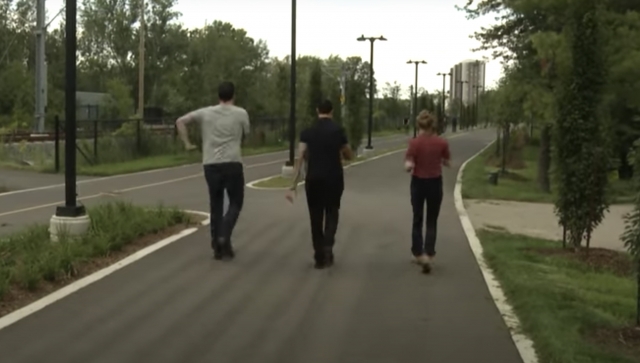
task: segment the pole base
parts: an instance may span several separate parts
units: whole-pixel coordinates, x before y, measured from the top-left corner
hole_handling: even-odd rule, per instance
[[[81,205],[73,206],[69,206],[63,205],[65,206],[57,206],[55,216],[60,217],[64,217],[71,218],[78,217],[86,215],[86,211],[85,207]]]
[[[91,223],[89,215],[85,213],[85,214],[73,217],[66,217],[57,215],[51,216],[49,230],[51,242],[58,242],[61,236],[77,237],[86,233],[90,227]]]
[[[294,167],[291,165],[287,165],[288,163],[282,167],[281,175],[285,178],[291,178],[293,177]]]
[[[363,156],[368,156],[374,153],[374,148],[372,147],[365,147],[363,150]]]

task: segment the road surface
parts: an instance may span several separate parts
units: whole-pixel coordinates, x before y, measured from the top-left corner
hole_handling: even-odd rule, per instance
[[[208,232],[205,228],[0,331],[0,350],[3,363],[139,363],[211,363],[424,363],[521,363],[508,331],[490,297],[456,214],[452,196],[457,170],[462,162],[492,140],[493,132],[482,130],[451,139],[453,166],[445,174],[445,196],[439,226],[438,259],[432,275],[423,275],[409,261],[411,210],[408,199],[408,176],[402,172],[402,153],[352,167],[346,173],[346,186],[336,249],[336,265],[331,269],[319,271],[312,269],[312,253],[304,195],[292,206],[286,204],[282,191],[263,191],[247,189],[246,205],[234,235],[238,256],[228,264],[211,259]],[[204,183],[199,178],[186,180],[133,193],[127,197],[133,200],[144,200],[154,197],[192,209],[207,210]],[[254,179],[264,174],[255,168],[248,172]]]

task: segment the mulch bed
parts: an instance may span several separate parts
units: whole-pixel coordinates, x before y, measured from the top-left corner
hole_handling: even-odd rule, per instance
[[[192,224],[181,224],[170,227],[157,233],[143,236],[125,245],[121,250],[109,252],[109,255],[81,262],[77,264],[75,274],[59,278],[55,281],[51,282],[42,280],[35,291],[29,291],[17,286],[12,286],[5,294],[0,301],[0,317],[8,314],[38,300],[43,297],[60,289],[71,283],[109,266],[144,248],[149,246],[191,227],[203,220],[202,216],[194,215]]]
[[[598,345],[605,347],[613,347],[611,346],[619,347],[624,352],[629,354],[629,356],[639,359],[640,355],[640,327],[627,327],[622,329],[600,329],[592,332],[590,335],[591,340]]]
[[[631,259],[626,255],[616,251],[600,248],[590,248],[588,251],[583,248],[576,252],[569,248],[565,249],[561,248],[532,248],[529,250],[544,255],[565,256],[563,257],[574,259],[583,263],[596,270],[606,270],[623,277],[633,276],[635,272],[635,268]]]

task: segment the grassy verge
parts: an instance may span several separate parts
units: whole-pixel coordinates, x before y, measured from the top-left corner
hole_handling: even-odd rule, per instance
[[[290,187],[292,184],[292,180],[293,179],[279,175],[264,180],[252,185],[259,188],[278,189],[282,189]],[[369,159],[376,156],[395,151],[404,149],[407,147],[404,145],[393,148],[388,148],[379,150],[374,148],[374,152],[366,156],[362,154],[351,161],[343,161],[343,165],[346,167],[355,162],[362,161]]]
[[[508,168],[507,174],[499,177],[498,185],[491,185],[488,180],[488,173],[499,170],[500,161],[495,155],[495,143],[466,165],[463,177],[462,194],[465,199],[489,199],[531,202],[552,203],[555,199],[555,193],[556,189],[552,177],[551,193],[547,193],[541,190],[536,183],[538,162],[539,146],[535,145],[526,145],[522,151],[522,160],[517,167]],[[629,203],[633,201],[634,191],[633,182],[620,180],[613,173],[610,180],[612,203]]]
[[[498,232],[480,231],[479,236],[484,248],[485,258],[496,275],[522,323],[522,328],[533,340],[541,362],[576,363],[640,363],[640,332],[631,328],[635,315],[635,285],[630,257],[608,250],[595,250],[588,256],[583,254],[563,253],[557,242],[548,241]]]
[[[88,210],[91,220],[90,229],[86,235],[76,238],[63,237],[56,244],[50,241],[47,225],[36,225],[16,234],[0,238],[0,317],[33,301],[81,277],[107,266],[128,255],[169,235],[173,234],[191,224],[195,218],[179,210],[164,208],[148,209],[121,202],[102,204]]]

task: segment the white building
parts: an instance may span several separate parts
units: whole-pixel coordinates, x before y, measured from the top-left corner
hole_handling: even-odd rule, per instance
[[[478,95],[484,90],[485,82],[485,63],[480,60],[466,60],[455,65],[451,70],[450,85],[451,95],[452,99],[461,99],[465,106],[476,103]]]

